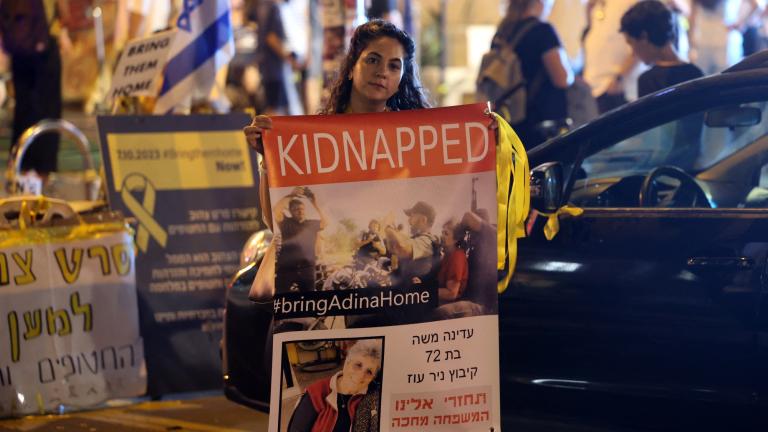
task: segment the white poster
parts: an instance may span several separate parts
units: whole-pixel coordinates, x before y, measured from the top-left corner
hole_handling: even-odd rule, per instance
[[[0,333],[0,417],[91,407],[112,398],[138,396],[144,393],[146,385],[142,339],[139,334],[138,315],[135,281],[133,239],[127,231],[100,234],[90,239],[53,243],[42,243],[4,247],[0,252],[0,315],[2,322]]]

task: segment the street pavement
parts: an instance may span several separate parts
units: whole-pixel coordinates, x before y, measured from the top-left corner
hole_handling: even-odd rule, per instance
[[[30,416],[19,419],[0,420],[0,432],[41,432],[45,431],[86,432],[170,431],[193,432],[236,432],[249,431],[266,432],[268,425],[268,415],[236,404],[225,399],[222,395],[201,394],[174,395],[170,400],[136,402],[136,400],[112,401],[106,408],[58,415]]]

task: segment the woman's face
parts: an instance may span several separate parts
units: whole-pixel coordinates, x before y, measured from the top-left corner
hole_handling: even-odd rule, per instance
[[[367,47],[362,51],[350,74],[352,82],[352,98],[358,97],[367,102],[385,102],[397,92],[405,69],[405,51],[402,45],[395,39],[388,37],[381,37],[369,43]]]
[[[341,378],[343,383],[341,388],[350,394],[358,393],[364,390],[375,377],[378,371],[380,364],[379,360],[366,355],[356,354],[347,358],[344,364]]]
[[[454,236],[453,233],[455,226],[451,224],[445,224],[442,229],[442,236],[443,246],[448,247],[452,247],[456,244],[456,240]]]
[[[640,59],[644,63],[649,65],[653,64],[654,60],[653,50],[651,45],[646,38],[635,38],[624,32],[624,36],[627,43],[631,48],[636,57]]]

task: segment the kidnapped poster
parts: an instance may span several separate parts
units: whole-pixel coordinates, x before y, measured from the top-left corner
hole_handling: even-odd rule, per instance
[[[461,431],[500,430],[496,251],[497,227],[495,134],[483,104],[403,112],[273,118],[273,129],[264,136],[277,253],[275,284],[270,431],[346,431]]]

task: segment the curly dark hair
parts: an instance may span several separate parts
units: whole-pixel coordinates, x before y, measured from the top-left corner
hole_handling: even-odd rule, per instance
[[[669,43],[674,42],[676,36],[674,16],[671,10],[663,2],[656,0],[645,0],[637,3],[627,10],[621,19],[621,23],[620,32],[624,33],[636,39],[641,39],[643,34],[645,34],[649,42],[658,47],[663,47]]]
[[[415,45],[413,39],[405,32],[388,22],[378,19],[368,22],[357,27],[351,39],[350,47],[344,60],[337,79],[331,88],[330,95],[325,105],[321,111],[322,114],[333,114],[344,113],[348,108],[352,91],[352,81],[348,78],[363,50],[373,41],[383,37],[387,37],[397,40],[402,45],[405,52],[404,71],[398,90],[386,103],[389,110],[394,111],[425,108],[430,108],[419,79],[417,66],[414,61]]]

